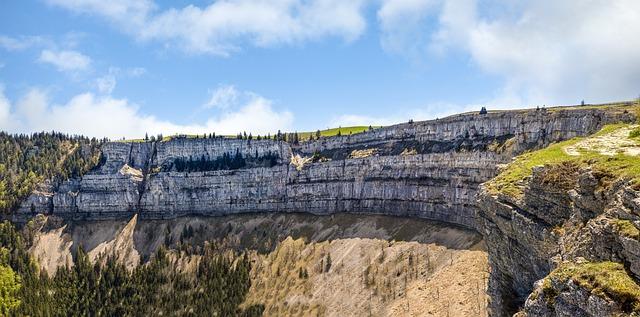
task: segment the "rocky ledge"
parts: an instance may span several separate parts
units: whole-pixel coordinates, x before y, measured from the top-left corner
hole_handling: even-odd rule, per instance
[[[348,212],[409,216],[441,221],[474,229],[483,234],[487,242],[492,270],[489,288],[492,315],[499,316],[517,312],[534,289],[534,283],[546,276],[563,261],[572,261],[580,257],[590,261],[612,261],[625,264],[631,274],[637,274],[638,241],[620,233],[618,229],[639,220],[637,193],[626,184],[616,184],[603,191],[593,171],[579,171],[580,181],[558,189],[557,184],[542,181],[545,169],[537,169],[531,179],[522,199],[481,191],[481,184],[497,176],[500,167],[522,152],[545,147],[551,143],[594,133],[607,124],[636,121],[636,104],[624,104],[616,106],[557,108],[491,112],[483,115],[469,113],[431,121],[405,123],[354,135],[326,138],[294,145],[279,141],[180,138],[158,142],[112,142],[103,147],[103,164],[82,178],[67,180],[61,184],[42,186],[27,199],[13,216],[13,221],[24,221],[37,213],[52,214],[67,219],[102,219],[129,218],[135,214],[144,219],[164,219],[193,214],[213,216],[246,212],[306,212],[320,214]],[[219,160],[233,155],[258,159],[265,154],[278,157],[267,165],[235,164],[233,169],[202,170],[202,166],[219,166],[202,164],[181,169],[175,162]],[[530,298],[522,313],[534,315],[544,308],[535,308],[545,303]],[[560,295],[565,291],[562,282],[552,284]],[[562,311],[549,305],[546,311]]]
[[[616,160],[622,157],[602,158],[611,165],[607,169],[587,159],[581,163],[572,160],[535,167],[523,183],[521,195],[497,193],[490,189],[491,183],[485,184],[479,196],[479,231],[486,239],[491,270],[489,285],[490,307],[498,315],[508,315],[520,311],[517,316],[603,316],[636,315],[640,312],[640,287],[637,282],[640,275],[640,186],[626,177],[617,177],[621,170],[635,168],[633,164],[617,167]]]

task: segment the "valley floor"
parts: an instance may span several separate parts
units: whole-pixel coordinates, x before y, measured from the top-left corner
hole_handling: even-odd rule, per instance
[[[195,270],[199,257],[192,250],[208,243],[215,243],[222,250],[249,250],[252,259],[251,286],[244,305],[265,304],[264,316],[486,316],[487,298],[486,294],[488,271],[486,247],[478,234],[471,231],[425,220],[348,214],[321,216],[298,214],[248,214],[212,218],[187,217],[171,220],[143,220],[86,222],[65,224],[54,219],[42,220],[31,251],[43,268],[52,274],[58,265],[72,264],[72,251],[81,245],[93,261],[103,261],[107,255],[114,256],[131,268],[147,261],[161,245],[167,246],[174,261],[178,262],[181,270]]]

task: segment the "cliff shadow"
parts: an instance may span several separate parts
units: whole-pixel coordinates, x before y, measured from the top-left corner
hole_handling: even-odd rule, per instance
[[[202,246],[205,242],[216,243],[222,247],[240,250],[254,250],[260,253],[268,253],[274,250],[278,244],[287,238],[302,239],[307,242],[321,242],[342,239],[375,239],[379,240],[415,242],[423,244],[433,244],[456,250],[485,250],[481,235],[474,231],[440,222],[422,219],[377,215],[368,215],[345,213],[330,215],[316,215],[300,213],[250,213],[215,217],[186,216],[168,220],[138,220],[134,235],[135,247],[145,258],[156,250],[161,244],[173,248],[181,245]]]

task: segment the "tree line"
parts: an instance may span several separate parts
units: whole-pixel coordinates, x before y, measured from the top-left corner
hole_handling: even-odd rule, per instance
[[[169,167],[169,170],[174,169],[179,172],[196,172],[222,170],[232,170],[244,168],[249,164],[254,167],[258,166],[267,167],[271,167],[276,165],[279,157],[278,155],[269,151],[265,154],[259,155],[256,149],[255,156],[244,157],[239,150],[236,150],[235,154],[223,153],[223,155],[213,159],[208,158],[203,155],[198,159],[194,160],[191,156],[189,159],[181,158],[176,158],[173,162],[172,166]]]
[[[10,222],[0,223],[0,315],[7,316],[215,316],[260,316],[265,307],[258,305],[240,309],[251,284],[249,273],[251,265],[247,255],[240,253],[227,254],[216,251],[213,247],[206,247],[194,272],[181,272],[165,248],[161,247],[149,262],[130,271],[113,258],[108,258],[105,264],[91,264],[83,249],[78,247],[73,267],[61,267],[53,277],[49,277],[45,271],[39,271],[35,262],[27,252],[29,238],[26,229],[19,233]]]
[[[66,134],[51,132],[13,135],[0,131],[0,212],[7,214],[16,209],[19,205],[31,192],[37,184],[47,179],[58,181],[72,177],[79,177],[100,163],[100,149],[102,144],[109,140],[105,139],[88,138],[81,136],[71,136]]]

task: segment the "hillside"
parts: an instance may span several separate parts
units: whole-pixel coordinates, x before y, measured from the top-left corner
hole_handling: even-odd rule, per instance
[[[640,314],[640,286],[637,282],[640,244],[638,240],[640,223],[640,157],[637,124],[617,124],[607,126],[591,136],[577,138],[554,144],[547,148],[518,156],[495,178],[483,185],[485,190],[480,197],[481,217],[492,238],[487,240],[491,267],[499,273],[495,275],[492,296],[495,302],[512,310],[522,309],[520,316],[544,316],[574,312],[578,315],[601,316]],[[505,248],[515,254],[528,255],[523,257],[513,257],[498,251]],[[526,299],[524,307],[515,306],[518,296],[522,302]],[[522,267],[527,273],[522,275]]]
[[[32,135],[10,135],[0,131],[0,213],[7,214],[13,212],[24,199],[40,184],[46,181],[58,182],[71,177],[79,177],[99,164],[100,154],[100,146],[104,141],[55,133],[36,133]]]
[[[147,265],[154,266],[157,248],[167,248],[169,258],[176,262],[176,271],[193,275],[202,259],[201,249],[208,245],[215,245],[219,253],[225,254],[230,250],[249,252],[251,260],[251,285],[242,308],[264,306],[264,314],[269,316],[290,315],[319,315],[329,316],[362,315],[390,316],[411,311],[430,311],[434,316],[459,315],[486,315],[484,293],[486,288],[487,268],[485,251],[480,236],[470,231],[426,221],[377,216],[341,215],[319,217],[301,214],[275,214],[271,215],[245,215],[210,218],[185,217],[169,221],[153,220],[95,221],[66,224],[52,218],[46,221],[41,220],[30,252],[41,266],[53,277],[59,265],[71,263],[73,249],[81,247],[86,251],[89,260],[100,262],[114,256],[130,270],[136,269],[139,260],[153,260]],[[428,302],[413,302],[413,298],[430,298]],[[467,272],[459,277],[460,271]]]
[[[231,270],[246,254],[251,263],[250,278],[239,283],[235,311],[271,315],[367,315],[430,314],[440,316],[510,315],[539,316],[566,314],[579,316],[629,314],[637,311],[638,234],[639,166],[638,116],[640,107],[637,103],[614,104],[467,113],[430,121],[412,122],[298,143],[275,139],[181,137],[158,141],[108,142],[100,146],[102,160],[91,170],[39,186],[7,217],[19,225],[39,216],[41,226],[26,225],[25,241],[35,238],[30,253],[44,270],[53,274],[60,264],[78,262],[77,249],[81,244],[89,260],[107,267],[113,262],[134,273],[151,264],[158,249],[165,245],[174,268],[191,282],[203,255],[226,257]],[[176,312],[202,306],[194,299],[185,299],[189,306],[166,308]],[[9,265],[20,277],[25,270]],[[182,275],[168,279],[180,284]],[[2,246],[10,250],[16,247],[9,243]]]

